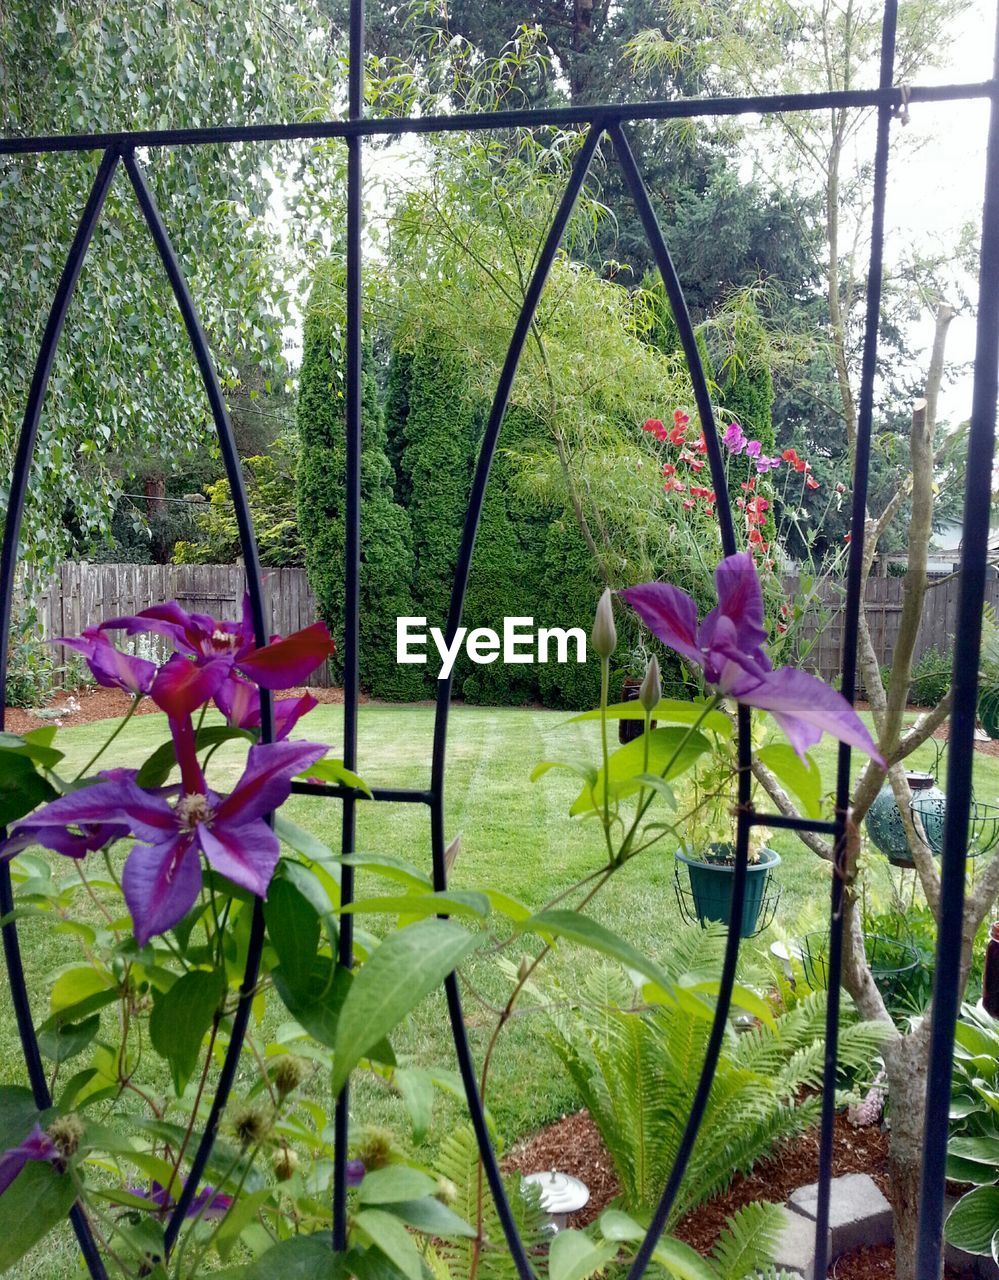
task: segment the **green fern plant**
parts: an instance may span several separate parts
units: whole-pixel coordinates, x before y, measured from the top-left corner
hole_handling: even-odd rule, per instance
[[[636,994],[618,970],[594,969],[574,1006],[551,1014],[552,1042],[600,1133],[618,1175],[622,1206],[640,1217],[652,1211],[676,1157],[705,1054],[711,1024],[670,1006],[650,1010],[636,1004]],[[776,1019],[773,1028],[762,1026],[740,1035],[730,1032],[723,1048],[704,1119],[669,1224],[729,1186],[736,1173],[747,1172],[780,1141],[814,1126],[819,1117],[823,1061],[824,995],[816,992]],[[846,1020],[840,1039],[840,1066],[844,1072],[862,1072],[874,1058],[885,1035],[881,1026]],[[684,947],[680,958],[698,970],[718,944],[710,935],[700,935],[701,956]]]
[[[473,1226],[477,1223],[479,1186],[479,1153],[474,1132],[469,1124],[456,1129],[443,1141],[435,1163],[435,1172],[454,1187],[454,1198],[448,1207]],[[518,1271],[510,1255],[488,1186],[482,1177],[482,1237],[476,1274],[479,1280],[517,1280]],[[519,1174],[503,1179],[520,1236],[530,1251],[549,1238],[545,1230],[546,1217],[540,1207],[537,1192],[522,1194]],[[463,1280],[471,1274],[472,1256],[477,1244],[473,1239],[463,1238],[437,1243],[427,1258],[427,1265],[438,1280]]]

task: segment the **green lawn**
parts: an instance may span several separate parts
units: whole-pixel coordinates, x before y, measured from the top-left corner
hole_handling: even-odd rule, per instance
[[[458,707],[452,712],[447,783],[447,836],[463,838],[451,881],[458,887],[495,886],[537,907],[602,863],[598,828],[569,819],[566,812],[576,790],[569,775],[551,773],[534,785],[527,780],[534,763],[547,758],[597,755],[596,725],[567,725],[567,715],[535,710]],[[505,1142],[558,1116],[575,1104],[570,1087],[556,1069],[539,1025],[528,1016],[506,1028],[495,1061],[491,1099],[499,1133]],[[681,922],[674,894],[672,845],[666,842],[629,863],[605,889],[598,908],[601,920],[653,956],[665,955]],[[369,784],[427,786],[434,713],[430,707],[367,704],[360,709],[360,772]],[[775,929],[785,934],[821,925],[829,889],[829,869],[788,833],[776,833],[770,842],[784,857],[779,873],[783,894]],[[430,869],[429,818],[423,807],[364,803],[359,806],[359,849],[391,852]],[[392,1039],[399,1054],[423,1063],[454,1064],[443,998],[430,998]],[[73,938],[54,932],[50,922],[27,921],[22,934],[28,980],[35,991],[47,991],[46,974],[80,955]],[[400,1104],[379,1086],[361,1080],[353,1091],[355,1122],[389,1123],[403,1134],[407,1125]],[[162,716],[133,719],[110,753],[114,763],[137,765],[166,735]],[[289,816],[338,848],[340,804],[296,796],[287,809]],[[0,991],[0,1042],[5,1082],[20,1080],[19,1052],[7,988]],[[485,952],[467,970],[476,994],[488,1001],[509,988],[493,955]],[[72,765],[82,766],[101,741],[101,724],[61,731],[58,741]],[[321,706],[304,722],[301,735],[328,742],[336,753],[341,739],[342,709]],[[473,1049],[480,1054],[490,1027],[490,1015],[474,994],[466,994],[465,1014]],[[980,799],[999,795],[999,760],[977,756],[976,782]],[[16,1276],[53,1278],[70,1273],[50,1253],[17,1270]],[[458,1104],[445,1098],[438,1111],[429,1146],[461,1115]],[[888,892],[887,864],[877,856],[869,860],[872,894]],[[836,746],[828,740],[816,752],[827,786],[832,787]],[[227,747],[216,759],[231,782],[239,765],[239,751]],[[569,949],[554,962],[569,977],[582,957]],[[358,894],[382,892],[383,883],[361,873]],[[263,1033],[287,1019],[278,1005],[269,1011]],[[915,757],[916,764],[930,768],[935,752],[927,745]],[[769,933],[749,946],[761,947],[774,935]],[[247,1067],[241,1084],[245,1087],[254,1074]]]

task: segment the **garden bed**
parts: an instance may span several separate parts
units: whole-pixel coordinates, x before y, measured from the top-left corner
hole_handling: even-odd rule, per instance
[[[5,727],[8,732],[20,735],[56,722],[60,727],[81,725],[126,715],[131,704],[132,698],[122,690],[93,686],[83,686],[76,689],[59,690],[50,696],[45,703],[45,715],[37,715],[34,710],[8,707],[5,712]],[[300,688],[280,693],[281,697],[296,697],[309,692],[321,704],[342,704],[343,696],[341,688]],[[140,705],[136,714],[158,714],[159,710],[151,700],[145,699]],[[74,702],[79,704],[79,710],[61,710],[70,706]],[[361,702],[367,701],[362,695]]]

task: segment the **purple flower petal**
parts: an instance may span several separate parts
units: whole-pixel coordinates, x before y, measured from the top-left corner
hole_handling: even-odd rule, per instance
[[[705,618],[698,632],[698,645],[703,650],[710,650],[715,640],[715,629],[720,618],[727,618],[733,625],[735,645],[755,657],[768,637],[764,622],[764,605],[762,591],[752,555],[746,552],[733,555],[722,560],[716,569],[715,581],[719,604]]]
[[[77,833],[65,827],[34,826],[29,823],[22,823],[17,829],[17,834],[5,841],[0,849],[0,859],[11,857],[30,845],[38,845],[63,855],[79,859],[131,834],[128,825],[111,823],[83,824]]]
[[[215,696],[215,702],[229,724],[239,728],[252,729],[259,728],[261,723],[260,696],[257,687],[234,675],[222,684]],[[300,719],[319,703],[310,693],[297,698],[275,699],[273,707],[276,740],[281,741],[287,737]]]
[[[152,936],[164,933],[178,923],[194,905],[202,884],[201,866],[192,833],[182,833],[161,844],[152,846],[136,845],[128,856],[123,869],[122,886],[139,945],[144,946]]]
[[[740,697],[740,702],[772,713],[800,757],[827,732],[862,751],[884,768],[885,763],[865,726],[853,708],[842,695],[814,676],[793,668],[783,668],[766,675],[757,686]]]
[[[53,1142],[36,1121],[28,1136],[22,1143],[0,1154],[0,1195],[6,1190],[21,1172],[29,1160],[54,1162],[59,1156],[58,1150]]]
[[[261,687],[272,690],[283,690],[299,684],[334,653],[334,646],[325,623],[317,622],[283,639],[279,639],[238,658],[237,663],[242,672]]]
[[[166,833],[176,831],[176,818],[165,800],[144,791],[129,779],[115,779],[101,782],[56,799],[32,815],[23,825],[33,828],[46,827],[97,826],[108,823],[127,825],[130,831],[141,839],[152,841],[162,841]],[[12,838],[21,832],[20,824],[12,830]]]
[[[173,719],[180,720],[211,699],[232,668],[232,656],[223,656],[201,664],[175,653],[159,671],[151,689],[152,700]]]
[[[250,748],[245,771],[231,794],[222,801],[216,812],[215,830],[217,835],[219,822],[241,825],[270,813],[282,805],[290,793],[292,778],[326,754],[328,748],[324,745],[299,742],[281,742],[270,744],[259,744]]]
[[[214,869],[235,883],[261,897],[265,897],[279,857],[279,840],[264,821],[255,820],[238,826],[218,823],[210,827],[203,825],[198,826],[198,840],[208,861]]]
[[[351,1159],[346,1162],[346,1185],[349,1187],[359,1187],[363,1180],[366,1172],[364,1161],[360,1159]]]
[[[760,458],[762,451],[762,445],[760,441],[756,440],[751,440],[747,442],[745,451],[748,456],[752,458]]]
[[[644,623],[667,646],[698,664],[703,666],[703,655],[697,643],[697,609],[694,600],[683,591],[670,584],[658,582],[652,582],[619,591],[620,596],[637,612]]]
[[[65,645],[83,654],[90,670],[99,684],[105,687],[117,687],[136,695],[148,693],[157,672],[157,665],[146,660],[123,653],[114,647],[103,633],[97,628],[88,628],[80,637],[62,637],[53,642]]]

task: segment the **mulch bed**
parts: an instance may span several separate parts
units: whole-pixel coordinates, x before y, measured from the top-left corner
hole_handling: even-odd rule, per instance
[[[527,1173],[554,1168],[580,1178],[590,1188],[591,1196],[586,1208],[572,1218],[571,1225],[579,1227],[594,1221],[619,1192],[613,1168],[595,1126],[586,1111],[568,1115],[515,1145],[502,1162],[504,1171]],[[750,1175],[737,1177],[727,1192],[697,1209],[679,1223],[674,1233],[702,1254],[709,1253],[728,1215],[757,1199],[784,1203],[795,1189],[817,1180],[819,1131],[813,1130],[779,1146],[771,1157],[759,1163]],[[835,1120],[833,1176],[854,1172],[867,1172],[887,1195],[888,1134],[877,1127],[853,1129],[842,1112]],[[837,1280],[895,1280],[894,1246],[860,1249],[835,1260],[828,1273]],[[965,1273],[947,1267],[945,1280],[964,1280]]]
[[[7,708],[5,714],[5,727],[8,732],[20,734],[54,723],[64,726],[80,725],[111,718],[120,718],[126,714],[131,703],[131,697],[123,691],[101,687],[86,686],[73,690],[61,690],[49,698],[44,709],[48,712],[60,712],[56,715],[37,716],[31,709]],[[322,704],[341,704],[343,700],[342,690],[335,688],[300,688],[283,692],[278,696],[287,697],[310,693]],[[147,698],[140,706],[136,714],[141,715],[157,712],[157,707]],[[79,710],[68,710],[72,699],[79,703]]]

